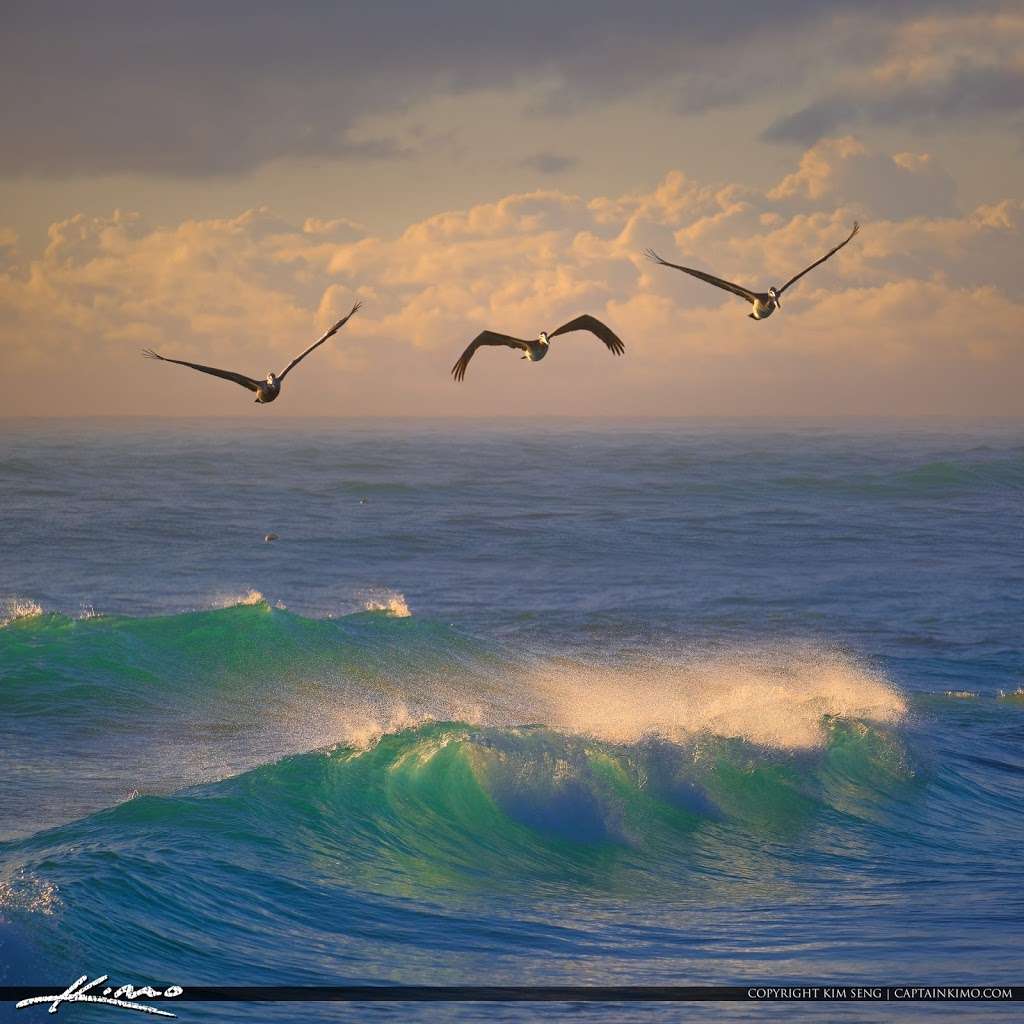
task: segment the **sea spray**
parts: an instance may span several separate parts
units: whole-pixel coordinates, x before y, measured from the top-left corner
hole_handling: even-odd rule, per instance
[[[0,628],[19,621],[37,618],[44,614],[44,609],[37,601],[25,598],[11,597],[0,602]]]
[[[385,591],[377,592],[367,595],[364,600],[364,610],[375,612],[383,612],[399,618],[409,617],[412,613],[405,598],[401,593]]]
[[[530,683],[550,708],[547,723],[617,742],[633,742],[647,734],[674,740],[700,733],[739,738],[767,747],[790,749],[821,747],[826,739],[825,721],[830,718],[860,719],[889,724],[897,723],[906,712],[906,701],[883,673],[848,655],[796,643],[787,647],[777,645],[708,654],[694,653],[670,663],[649,661],[630,667],[611,668],[560,663],[557,668],[541,667]]]

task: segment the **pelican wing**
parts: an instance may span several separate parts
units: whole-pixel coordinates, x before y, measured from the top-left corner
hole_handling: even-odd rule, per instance
[[[859,232],[859,223],[855,221],[851,232],[846,239],[823,256],[792,278],[778,290],[779,296],[792,285],[808,272],[827,260],[851,241],[854,236]]]
[[[674,268],[728,291],[752,303],[757,298],[757,294],[748,289],[736,284],[695,269],[682,266],[667,261],[649,248],[645,253],[648,258],[661,265]]]
[[[146,349],[142,354],[147,358],[170,362],[181,365],[227,380],[234,382],[254,392],[258,391],[261,382],[257,381],[242,374],[181,360],[164,357],[152,350]]]
[[[576,331],[589,331],[602,341],[613,354],[620,355],[624,353],[624,344],[607,325],[591,315],[584,314],[572,320],[550,333],[549,337],[553,338],[559,335]]]
[[[283,380],[286,375],[303,359],[316,348],[327,340],[343,327],[350,318],[361,306],[361,302],[356,302],[348,314],[336,323],[323,335],[303,352],[292,360],[278,375],[278,380]]]
[[[485,329],[470,343],[454,365],[451,372],[456,382],[464,379],[469,362],[479,347],[484,346],[502,346],[524,350],[528,350],[529,345],[527,341],[491,331]]]

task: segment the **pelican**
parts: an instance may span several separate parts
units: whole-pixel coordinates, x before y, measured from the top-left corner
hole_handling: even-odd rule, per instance
[[[280,393],[282,383],[286,375],[309,354],[337,332],[361,306],[361,302],[356,302],[348,314],[336,323],[322,336],[288,364],[279,374],[268,372],[264,380],[257,380],[235,372],[162,356],[150,349],[143,350],[143,355],[147,358],[176,363],[227,380],[232,381],[256,393],[255,403],[268,404],[276,400]]]
[[[846,239],[788,281],[781,288],[771,287],[764,293],[758,293],[705,272],[671,263],[665,260],[649,248],[645,254],[658,264],[679,270],[731,292],[751,303],[753,308],[748,317],[757,320],[763,320],[770,316],[777,308],[781,308],[780,296],[792,285],[811,270],[827,260],[852,240],[859,230],[859,223],[855,221],[851,232]]]
[[[606,325],[594,317],[584,314],[568,322],[551,332],[542,331],[536,339],[531,340],[521,339],[487,330],[482,331],[468,346],[451,369],[455,381],[463,381],[469,362],[480,346],[504,346],[524,351],[522,358],[534,362],[539,361],[547,355],[551,339],[559,335],[582,330],[589,331],[605,344],[612,354],[621,355],[624,351],[624,344]]]

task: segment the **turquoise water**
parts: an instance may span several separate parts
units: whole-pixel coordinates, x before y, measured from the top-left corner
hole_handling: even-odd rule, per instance
[[[1019,423],[372,423],[267,420],[199,424],[151,421],[38,422],[0,427],[0,520],[7,543],[0,582],[0,958],[4,983],[68,983],[82,973],[164,984],[347,983],[753,984],[766,982],[1019,983],[1024,831],[1024,653],[1024,427]],[[525,1008],[180,1005],[180,1020],[526,1018],[541,1011]],[[678,1019],[678,1007],[545,1009],[587,1019]],[[715,1017],[793,1016],[793,1006],[686,1008]],[[863,1006],[843,1006],[831,1016],[885,1020]],[[961,1006],[958,1017],[992,1017],[994,1008]]]

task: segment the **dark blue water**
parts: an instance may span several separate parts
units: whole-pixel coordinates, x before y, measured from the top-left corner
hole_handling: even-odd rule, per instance
[[[240,421],[0,421],[0,975],[5,983],[68,983],[81,973],[164,984],[335,983],[1019,983],[1024,871],[1024,425],[1020,422],[393,422],[301,421],[263,415]],[[540,1012],[521,1007],[350,1008],[181,1004],[180,1020],[360,1020],[370,1016],[523,1019]],[[678,1008],[593,1006],[545,1013],[606,1020],[678,1018]],[[792,1016],[794,1007],[698,1009],[715,1017]],[[863,1006],[842,1006],[831,1017],[889,1020]],[[961,1006],[958,1017],[991,1017],[993,1008]]]

